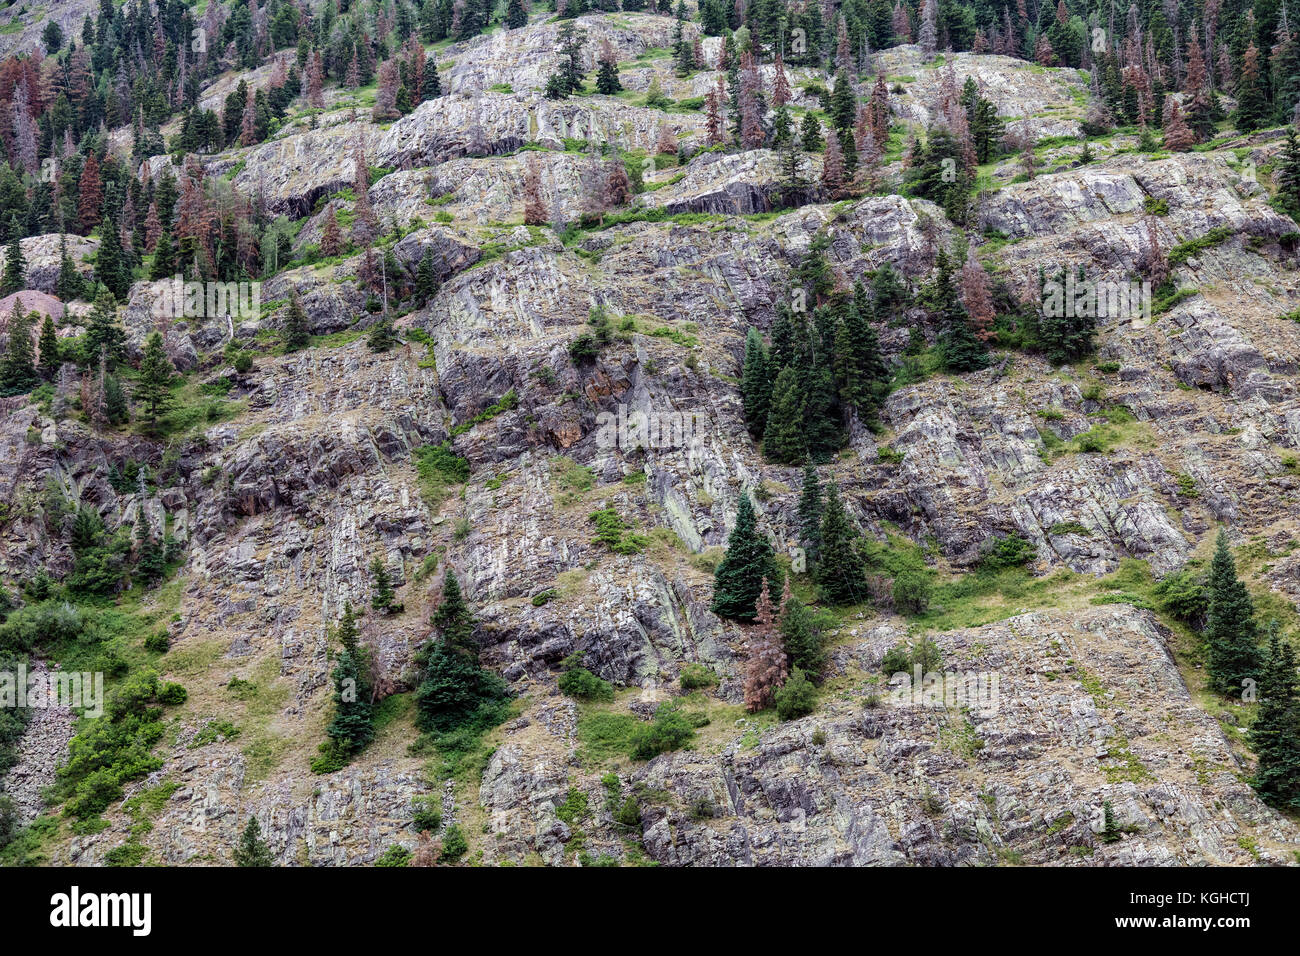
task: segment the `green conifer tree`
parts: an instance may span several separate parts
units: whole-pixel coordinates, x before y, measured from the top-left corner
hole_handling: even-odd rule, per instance
[[[38,372],[44,380],[52,382],[57,375],[61,364],[61,352],[53,319],[50,315],[46,314],[42,321],[38,344],[39,352]]]
[[[765,580],[778,582],[780,578],[770,542],[757,528],[757,519],[749,494],[741,494],[735,524],[729,537],[726,555],[716,569],[712,609],[718,616],[747,621],[754,619],[757,602]]]
[[[422,306],[426,306],[438,292],[439,284],[431,250],[426,250],[425,254],[421,259],[417,271],[415,287],[415,295],[417,300]]]
[[[56,280],[55,291],[56,296],[64,302],[69,302],[80,297],[84,292],[85,282],[68,252],[65,235],[60,234],[60,269]]]
[[[1294,811],[1300,810],[1300,695],[1298,691],[1295,653],[1291,644],[1283,640],[1275,621],[1270,623],[1269,650],[1259,681],[1259,708],[1250,730],[1249,741],[1259,761],[1252,783],[1263,801],[1278,809]]]
[[[613,59],[600,59],[598,66],[596,85],[597,92],[604,95],[614,95],[623,89],[619,76],[617,64]]]
[[[430,620],[445,643],[452,649],[478,663],[479,649],[473,638],[475,624],[473,616],[465,600],[456,575],[449,570],[444,583],[441,602]]]
[[[145,587],[149,587],[161,580],[165,572],[165,550],[153,533],[142,501],[138,507],[134,531],[137,548],[136,570]]]
[[[262,837],[260,826],[255,816],[250,818],[232,855],[235,865],[239,867],[256,867],[263,868],[273,866],[274,860],[270,848]]]
[[[310,343],[310,336],[307,317],[298,294],[294,294],[291,298],[282,328],[282,335],[286,351],[295,351],[305,347]]]
[[[346,605],[336,631],[341,647],[333,673],[335,713],[326,731],[329,741],[322,748],[322,758],[314,763],[314,769],[325,772],[342,767],[372,740],[374,735],[372,688],[370,684],[368,651],[361,645],[355,613],[349,601]]]
[[[147,337],[139,369],[134,398],[144,406],[146,420],[151,431],[157,429],[160,415],[173,404],[171,386],[175,370],[165,351],[162,336],[157,330]]]
[[[874,412],[888,385],[888,371],[880,351],[877,334],[859,304],[859,300],[865,300],[865,294],[848,303],[836,327],[834,357],[840,401],[847,407],[854,409],[860,416],[867,417]]]
[[[103,355],[110,369],[123,358],[125,351],[126,332],[117,322],[116,300],[111,291],[101,287],[94,300],[94,305],[88,318],[85,339],[85,352],[90,361],[96,361]]]
[[[810,110],[805,114],[800,127],[800,145],[805,152],[820,152],[826,147],[820,124],[814,113]]]
[[[392,585],[391,576],[385,564],[381,558],[377,556],[371,560],[370,569],[373,583],[372,608],[379,611],[386,611],[391,608],[394,602],[395,593]]]
[[[804,466],[802,487],[797,512],[798,516],[800,544],[804,549],[808,562],[813,565],[819,559],[821,539],[821,524],[823,509],[822,491],[817,469],[812,460],[808,459]]]
[[[842,502],[837,484],[832,482],[827,485],[825,505],[822,522],[820,559],[815,572],[815,578],[823,599],[835,604],[850,604],[862,601],[866,596],[865,567],[857,546],[858,534],[850,521]]]
[[[1287,126],[1285,143],[1275,169],[1274,178],[1278,191],[1278,200],[1283,207],[1293,218],[1300,215],[1300,144],[1294,127]]]
[[[112,375],[104,375],[104,413],[110,425],[119,426],[129,421],[130,417],[130,409],[126,394],[119,379]]]
[[[769,374],[767,350],[758,331],[751,326],[746,336],[743,371],[740,389],[745,420],[749,431],[756,436],[762,436],[767,423],[768,407],[772,390],[772,382]]]
[[[806,440],[807,420],[807,404],[802,383],[795,367],[787,366],[780,371],[773,386],[763,434],[763,452],[769,459],[786,464],[795,464],[803,460],[808,454],[808,445]]]
[[[125,298],[130,288],[131,276],[121,244],[118,228],[111,218],[106,215],[100,227],[100,244],[96,253],[95,272],[95,279],[111,291],[119,299]]]
[[[793,594],[787,594],[784,599],[782,612],[778,626],[786,654],[792,667],[798,667],[815,678],[820,674],[825,663],[824,637],[810,609]]]
[[[25,270],[26,264],[21,245],[20,238],[22,231],[15,216],[11,219],[10,230],[11,239],[6,249],[4,270],[0,283],[0,296],[7,296],[26,288]]]
[[[1257,626],[1254,617],[1253,603],[1244,585],[1237,576],[1235,562],[1229,549],[1226,531],[1220,529],[1208,579],[1209,603],[1205,636],[1209,677],[1212,688],[1224,696],[1236,696],[1242,693],[1244,681],[1259,679],[1259,655]]]
[[[925,291],[923,302],[940,329],[939,343],[945,370],[952,373],[963,373],[985,368],[989,364],[986,346],[975,336],[964,308],[961,303],[953,277],[951,262],[945,250],[941,250],[936,258],[937,274]]]
[[[372,352],[381,353],[389,351],[399,343],[390,319],[383,318],[371,328],[367,338],[368,346]]]
[[[155,281],[166,279],[177,272],[175,249],[169,231],[163,230],[159,236],[154,251],[150,271],[150,278]]]
[[[23,394],[33,388],[40,381],[35,366],[35,356],[31,338],[31,318],[23,313],[20,300],[15,300],[8,325],[8,345],[4,357],[0,362],[0,394],[7,395]]]

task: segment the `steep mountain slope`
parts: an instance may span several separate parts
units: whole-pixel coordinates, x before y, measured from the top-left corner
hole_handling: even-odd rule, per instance
[[[404,344],[381,354],[368,349],[364,252],[292,266],[263,282],[259,316],[183,319],[166,330],[172,359],[225,403],[170,446],[127,431],[97,429],[70,412],[80,383],[67,373],[44,404],[4,398],[0,492],[15,505],[0,524],[0,573],[14,581],[72,566],[70,544],[40,506],[51,484],[128,530],[141,508],[184,545],[176,576],[131,605],[171,638],[155,666],[189,695],[166,713],[159,768],[131,784],[99,829],[50,824],[38,850],[51,863],[100,864],[125,845],[167,864],[224,863],[252,815],[280,864],[371,865],[391,846],[417,847],[412,802],[429,796],[468,839],[468,861],[559,865],[606,860],[674,865],[1238,864],[1295,862],[1300,828],[1255,797],[1238,708],[1206,693],[1195,636],[1149,602],[1152,581],[1206,557],[1218,525],[1230,526],[1243,570],[1288,626],[1300,596],[1297,526],[1300,324],[1282,316],[1300,306],[1294,225],[1253,173],[1277,160],[1275,133],[1230,138],[1203,151],[1147,155],[1122,133],[1097,144],[1098,160],[1075,166],[1072,146],[1039,149],[1046,172],[1024,182],[1013,158],[989,164],[978,220],[965,233],[1012,293],[1035,284],[1042,265],[1126,282],[1148,247],[1151,200],[1163,248],[1215,235],[1175,266],[1176,287],[1194,290],[1145,323],[1103,318],[1094,359],[1057,367],[1035,354],[1001,349],[986,371],[926,377],[889,393],[874,430],[854,422],[845,450],[821,471],[838,482],[852,520],[888,561],[921,561],[949,586],[918,619],[864,605],[834,612],[826,678],[813,714],[786,722],[742,706],[748,627],[711,613],[713,574],[743,494],[750,494],[779,556],[797,561],[800,470],[766,461],[746,427],[737,386],[747,329],[770,332],[794,269],[819,237],[841,287],[888,263],[918,287],[961,231],[937,204],[891,192],[829,202],[816,193],[821,157],[810,157],[804,205],[783,209],[781,157],[769,150],[700,153],[683,168],[649,169],[632,214],[579,230],[587,142],[650,152],[665,129],[682,142],[703,141],[705,113],[640,105],[653,77],[672,99],[705,96],[718,73],[673,74],[671,18],[636,13],[580,16],[591,62],[602,37],[618,52],[626,95],[545,99],[559,28],[543,19],[437,49],[446,94],[385,125],[370,122],[362,94],[330,90],[325,109],[292,114],[266,142],[197,157],[207,175],[297,221],[295,252],[319,244],[329,214],[354,216],[354,147],[377,173],[367,195],[405,273],[432,254],[441,284],[429,303],[396,319]],[[477,613],[483,664],[506,679],[515,698],[512,717],[461,753],[413,749],[415,660],[450,568]],[[326,775],[310,771],[331,714],[331,630],[346,604],[369,608],[374,557],[391,570],[403,611],[361,619],[385,699],[375,739],[350,766]],[[959,81],[974,74],[1002,114],[1037,138],[1075,136],[1087,102],[1087,78],[998,56],[962,53],[950,58]],[[894,697],[879,670],[887,650],[924,633],[940,648],[946,670],[997,675],[997,708],[916,707]],[[880,54],[898,124],[925,127],[945,69],[908,44]],[[9,775],[25,823],[36,819],[72,722],[42,719]],[[676,697],[703,717],[692,747],[641,761],[626,753],[628,728]],[[1014,532],[1033,544],[1032,578],[963,593],[990,541]],[[637,414],[687,425],[697,440],[609,446],[601,425]],[[618,689],[611,701],[579,702],[559,692],[555,677],[573,653]],[[573,362],[568,349],[597,306],[613,317],[614,335],[593,363]],[[879,331],[886,356],[901,362],[913,328],[931,345],[939,332],[918,307]],[[420,466],[422,449],[445,442],[469,463],[469,480],[444,487]],[[121,316],[133,352],[153,329],[151,284],[137,281]],[[25,239],[30,286],[51,292],[58,275],[58,241]],[[645,541],[624,555],[599,542],[589,514],[610,507]],[[297,353],[270,347],[296,294],[318,339]],[[528,165],[535,162],[551,227],[522,224]],[[719,685],[684,695],[679,684],[688,663],[713,669]],[[790,70],[797,106],[816,108],[809,70]],[[244,373],[219,357],[230,339],[257,355]],[[127,461],[149,465],[138,487],[108,478]],[[223,77],[204,92],[215,99],[265,69]],[[1105,453],[1089,453],[1078,437],[1102,429]],[[1106,804],[1123,835],[1102,840]],[[143,164],[153,178],[173,163],[160,155]],[[70,246],[83,265],[95,244]]]

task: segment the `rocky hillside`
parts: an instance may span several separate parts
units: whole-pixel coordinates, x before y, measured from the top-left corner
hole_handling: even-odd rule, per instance
[[[464,837],[463,863],[552,865],[1296,864],[1300,824],[1258,799],[1246,731],[1255,709],[1209,691],[1199,633],[1158,597],[1162,578],[1204,570],[1223,526],[1260,612],[1293,629],[1300,595],[1300,329],[1296,223],[1274,203],[1282,130],[1222,134],[1194,151],[1142,150],[1134,129],[1089,135],[1090,158],[1079,159],[1081,124],[1096,101],[1086,72],[971,51],[931,58],[909,43],[874,54],[892,111],[878,187],[832,198],[819,186],[824,154],[809,152],[794,202],[779,148],[709,149],[706,98],[725,71],[673,69],[674,19],[642,12],[584,14],[589,72],[605,41],[616,53],[623,93],[545,97],[561,37],[552,13],[536,10],[527,26],[429,46],[443,90],[396,119],[373,122],[376,88],[327,85],[318,110],[298,100],[264,141],[189,156],[208,184],[284,219],[283,269],[267,268],[256,314],[155,320],[158,287],[137,273],[117,313],[133,363],[157,328],[179,377],[167,433],[89,420],[75,365],[31,395],[0,399],[0,575],[18,603],[42,570],[63,581],[78,563],[71,530],[78,503],[129,535],[142,512],[177,543],[166,579],[87,604],[116,689],[146,666],[187,693],[161,713],[152,764],[87,824],[50,789],[81,725],[59,710],[30,721],[2,786],[14,802],[28,862],[226,864],[252,816],[279,865],[367,865],[422,846],[416,811],[437,808],[436,846]],[[840,290],[889,264],[915,292],[933,277],[941,251],[973,248],[1009,310],[1045,269],[1083,269],[1093,280],[1130,281],[1155,244],[1171,255],[1174,296],[1145,321],[1100,318],[1094,355],[1065,364],[997,339],[987,368],[958,375],[935,367],[893,383],[870,426],[852,416],[843,449],[819,470],[838,486],[874,578],[874,601],[834,607],[798,572],[792,585],[827,628],[827,661],[812,714],[787,720],[745,708],[745,667],[757,627],[712,613],[714,576],[745,494],[783,567],[800,571],[800,468],[771,461],[747,428],[739,389],[747,330],[770,335],[800,263],[819,248]],[[905,140],[930,128],[947,74],[974,78],[1013,136],[1038,142],[1032,177],[1014,150],[979,166],[978,205],[966,221],[903,186]],[[510,716],[472,741],[433,740],[416,729],[417,656],[451,571],[474,612],[482,665],[509,684]],[[380,690],[373,741],[340,770],[312,772],[334,710],[335,625],[350,602]],[[915,706],[894,694],[881,664],[893,647],[928,638],[949,672],[997,675],[997,707]],[[631,201],[584,222],[589,146],[646,166]],[[918,299],[877,333],[892,368],[932,353],[943,330]],[[695,723],[690,745],[640,760],[628,743],[671,700]],[[608,443],[600,428],[618,414],[693,423],[695,442]],[[413,286],[425,261],[436,270],[436,293],[383,308],[365,277],[372,249],[387,253],[384,281]],[[56,293],[62,247],[54,233],[22,239],[29,288]],[[264,88],[276,70],[273,57],[252,72],[232,66],[204,83],[198,101],[217,109],[241,81]],[[930,608],[908,616],[888,600],[888,580],[906,568],[934,582]],[[326,257],[319,250],[332,224],[352,225],[369,204],[381,238]],[[823,115],[821,70],[790,66],[793,116]],[[556,685],[575,653],[613,697],[579,700]],[[1018,536],[1033,548],[1024,568],[987,573],[989,546]],[[593,362],[570,357],[595,308],[611,331]],[[36,643],[32,659],[85,670],[82,647]],[[614,510],[635,544],[611,550],[589,515]],[[74,236],[65,246],[80,272],[96,275],[98,236]],[[375,558],[391,575],[400,611],[373,611]],[[84,335],[93,303],[78,298],[58,323],[62,340]],[[306,314],[309,348],[280,347],[294,300]],[[429,464],[442,443],[469,466],[464,481]],[[163,153],[138,164],[145,182],[185,169]],[[389,315],[400,342],[377,352],[367,338]],[[547,223],[524,225],[532,174]],[[130,161],[130,126],[111,132],[112,149]],[[37,38],[30,11],[5,40]],[[356,153],[367,167],[367,204],[356,192]],[[702,37],[706,65],[716,65],[722,39]],[[663,136],[683,145],[677,156],[653,158]],[[672,102],[666,110],[645,104],[652,85]],[[717,680],[687,690],[702,664]]]

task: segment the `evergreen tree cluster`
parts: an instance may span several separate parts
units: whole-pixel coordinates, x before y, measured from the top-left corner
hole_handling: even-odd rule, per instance
[[[844,445],[849,420],[871,421],[888,390],[890,374],[881,352],[874,322],[893,315],[899,277],[886,265],[872,278],[872,293],[859,281],[851,293],[836,292],[825,256],[825,238],[818,238],[794,275],[794,293],[779,305],[768,346],[755,329],[747,334],[740,394],[747,427],[763,444],[764,454],[773,461],[799,465],[807,458],[825,462]],[[815,303],[811,312],[791,306]]]

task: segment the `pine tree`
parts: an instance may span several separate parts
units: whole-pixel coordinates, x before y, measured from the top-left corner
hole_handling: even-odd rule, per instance
[[[239,867],[256,867],[263,868],[273,866],[274,860],[270,848],[262,837],[261,830],[256,818],[251,816],[232,855],[235,865]]]
[[[840,497],[838,486],[835,482],[828,483],[822,522],[820,559],[814,575],[823,599],[835,604],[850,604],[859,602],[866,597],[865,568],[857,547],[858,534],[851,524]]]
[[[1114,813],[1113,807],[1110,800],[1104,800],[1103,805],[1103,828],[1100,838],[1103,843],[1114,843],[1120,839],[1120,831]]]
[[[867,317],[868,303],[865,291],[859,283],[855,288],[855,295],[842,310],[842,316],[836,323],[834,357],[837,383],[841,402],[865,418],[873,413],[888,384],[889,372],[881,354],[877,334]]]
[[[1274,177],[1278,190],[1278,197],[1285,210],[1294,217],[1300,216],[1300,144],[1294,127],[1287,126],[1286,139],[1275,169]]]
[[[331,675],[334,685],[334,714],[326,731],[329,741],[322,748],[322,758],[313,764],[313,769],[323,772],[339,769],[372,740],[374,735],[372,690],[369,678],[369,653],[360,643],[355,613],[350,603],[346,603],[336,633],[342,647]]]
[[[130,270],[125,262],[118,227],[110,217],[106,216],[101,223],[99,248],[97,252],[94,272],[96,281],[108,288],[119,299],[125,298],[129,290],[131,282]]]
[[[414,292],[417,300],[422,306],[426,306],[438,292],[439,284],[435,268],[432,249],[427,249],[417,268],[416,280]]]
[[[744,362],[740,388],[745,421],[751,434],[761,437],[766,426],[772,387],[769,372],[767,352],[761,337],[757,330],[751,327],[746,336]]]
[[[988,274],[976,256],[973,245],[968,247],[967,258],[960,271],[960,293],[962,303],[966,310],[977,338],[983,341],[989,341],[993,336],[992,327],[996,312],[993,302]]]
[[[169,231],[163,230],[159,235],[154,251],[150,271],[150,278],[154,280],[162,280],[176,273],[176,264],[175,251]]]
[[[522,0],[509,0],[506,11],[505,18],[505,23],[508,29],[517,29],[527,24],[528,18]]]
[[[769,459],[786,464],[796,464],[805,459],[809,452],[807,437],[807,402],[803,385],[797,370],[791,366],[785,366],[777,376],[772,388],[763,437],[763,452]]]
[[[598,93],[605,95],[614,95],[623,89],[619,78],[616,54],[612,44],[607,39],[602,42],[601,55],[599,59],[596,87]]]
[[[154,331],[147,337],[139,369],[139,376],[135,391],[135,399],[145,406],[147,420],[150,430],[156,430],[160,414],[172,404],[171,385],[174,374],[174,368],[166,353],[161,333]]]
[[[820,152],[824,147],[820,124],[813,112],[809,111],[805,115],[801,125],[800,134],[800,142],[803,149],[808,152]]]
[[[821,525],[823,509],[822,491],[817,469],[810,458],[804,466],[802,487],[797,511],[798,517],[800,546],[804,548],[807,561],[815,564],[820,557],[821,534]]]
[[[820,674],[825,664],[824,636],[811,611],[792,593],[788,580],[782,598],[782,610],[778,626],[785,652],[792,667],[797,667],[815,677]]]
[[[26,264],[21,245],[20,238],[22,231],[15,216],[11,219],[10,228],[11,239],[6,251],[3,276],[0,280],[0,297],[9,295],[26,288],[25,272]]]
[[[856,117],[857,107],[856,91],[846,69],[842,68],[836,73],[828,114],[833,128],[842,135],[850,135]]]
[[[728,540],[727,552],[715,572],[714,594],[711,609],[720,616],[745,621],[753,620],[756,613],[756,605],[765,580],[779,581],[780,577],[769,541],[757,528],[757,518],[749,495],[742,493],[740,500],[735,523]]]
[[[435,60],[431,58],[427,62],[423,82],[422,94],[424,101],[442,96],[441,82]]]
[[[1300,810],[1300,695],[1298,691],[1295,653],[1291,644],[1282,640],[1274,621],[1270,627],[1269,650],[1259,681],[1259,707],[1250,731],[1249,741],[1259,761],[1252,784],[1263,801],[1276,808],[1293,811]]]
[[[53,318],[47,313],[43,319],[38,343],[39,357],[38,372],[44,380],[52,382],[57,375],[61,364],[61,354]]]
[[[85,342],[87,354],[94,356],[104,352],[110,368],[123,357],[125,350],[125,330],[116,322],[116,303],[113,295],[108,289],[101,289],[97,295],[87,323]]]
[[[679,0],[675,12],[676,22],[674,27],[673,42],[675,68],[678,76],[686,78],[695,68],[693,44],[685,37],[684,26],[687,16],[683,0]]]
[[[1258,50],[1252,41],[1243,54],[1241,70],[1236,90],[1237,98],[1237,107],[1235,115],[1235,127],[1242,132],[1253,132],[1266,124],[1269,114],[1267,95],[1261,73]]]
[[[84,289],[84,281],[67,250],[66,237],[60,233],[60,267],[58,276],[56,280],[55,295],[66,303],[82,296]]]
[[[130,410],[125,391],[120,382],[115,376],[105,374],[101,376],[103,384],[102,407],[104,417],[109,425],[119,426],[124,424],[130,420]]]
[[[152,532],[143,502],[138,507],[134,531],[137,551],[136,568],[138,575],[146,587],[150,587],[162,579],[165,572],[165,549]]]
[[[834,200],[843,198],[845,182],[845,168],[844,157],[837,131],[833,129],[827,132],[821,182],[827,198]]]
[[[465,600],[456,575],[448,570],[444,584],[441,601],[431,619],[431,623],[438,631],[441,637],[452,649],[476,662],[479,656],[479,649],[473,638],[475,624],[473,617]]]
[[[1163,135],[1164,147],[1169,150],[1183,152],[1191,149],[1196,142],[1196,136],[1186,122],[1182,111],[1175,100],[1169,99],[1169,115],[1164,124]]]
[[[386,611],[393,607],[395,594],[390,574],[384,562],[377,556],[371,560],[370,569],[373,582],[372,608],[378,611]]]
[[[1046,357],[1056,365],[1081,360],[1093,352],[1095,345],[1095,319],[1089,310],[1069,309],[1061,298],[1044,295],[1043,300],[1043,312],[1038,321],[1038,343]],[[1059,284],[1062,290],[1065,286],[1065,273],[1063,269],[1059,274]],[[1083,271],[1080,267],[1079,278],[1083,281]]]
[[[23,394],[39,383],[34,361],[34,353],[31,338],[31,319],[22,312],[21,301],[15,299],[8,325],[8,345],[4,358],[0,362],[0,395]]]
[[[951,263],[945,250],[941,250],[936,258],[937,274],[925,291],[924,300],[927,309],[940,329],[939,342],[945,370],[956,374],[987,368],[988,358],[986,347],[975,335],[957,293]]]
[[[464,599],[455,575],[449,571],[444,584],[442,600],[431,621],[439,634],[420,650],[416,660],[421,670],[421,682],[416,692],[417,726],[422,730],[444,733],[459,729],[482,729],[500,722],[507,715],[504,705],[508,698],[508,692],[502,679],[478,666],[478,646],[473,642],[474,619]]]
[[[1209,603],[1205,636],[1207,656],[1207,667],[1212,688],[1226,697],[1242,694],[1243,681],[1259,679],[1259,650],[1253,603],[1244,585],[1237,576],[1235,562],[1229,549],[1226,531],[1220,529],[1208,579]]]
[[[367,337],[367,344],[371,351],[377,353],[383,353],[389,351],[397,345],[399,341],[394,330],[391,319],[383,318],[374,325],[370,330]]]
[[[306,347],[310,341],[310,336],[307,316],[298,295],[294,293],[291,298],[282,327],[282,335],[286,351],[294,351]]]
[[[89,232],[95,224],[101,221],[101,209],[103,202],[103,189],[99,171],[99,164],[96,154],[92,151],[86,159],[78,185],[78,202],[77,206],[79,222],[84,232]]]

